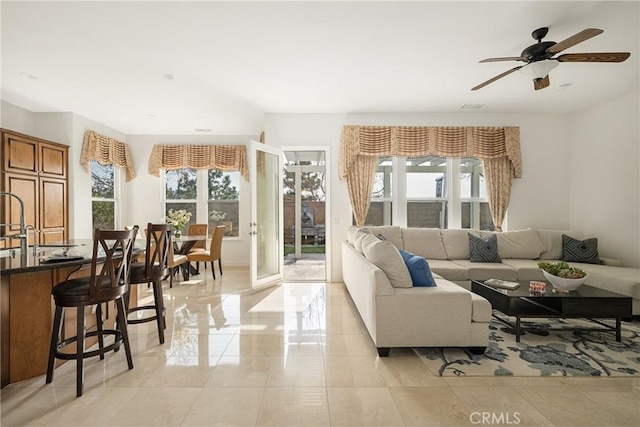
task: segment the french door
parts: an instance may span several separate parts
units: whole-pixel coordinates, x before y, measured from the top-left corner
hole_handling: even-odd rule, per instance
[[[252,141],[250,153],[251,207],[251,217],[249,230],[251,245],[251,259],[250,263],[251,277],[251,288],[256,289],[282,282],[283,258],[282,252],[283,248],[282,236],[283,220],[283,194],[282,190],[283,160],[282,152],[277,148],[258,142]]]

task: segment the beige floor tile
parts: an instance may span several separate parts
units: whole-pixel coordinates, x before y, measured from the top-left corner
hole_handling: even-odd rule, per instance
[[[330,356],[377,356],[377,351],[371,339],[368,335],[358,334],[329,334],[323,337],[324,346],[323,350],[325,357]]]
[[[471,425],[470,418],[470,413],[465,406],[455,394],[448,386],[437,386],[433,387],[390,387],[390,391],[398,409],[406,426],[456,426]]]
[[[627,417],[627,413],[620,413],[616,410],[620,407],[617,403],[612,405],[608,402],[600,402],[591,398],[586,394],[576,389],[562,389],[560,393],[556,387],[529,387],[516,390],[522,396],[555,424],[568,427],[573,426],[638,426],[637,417]],[[611,400],[611,395],[605,397]]]
[[[120,389],[126,391],[129,397],[125,403],[116,407],[110,407],[112,415],[105,425],[112,426],[177,426],[181,425],[202,389],[195,387],[144,387],[140,388]]]
[[[268,376],[272,366],[281,362],[280,357],[260,356],[223,356],[219,360],[215,368],[209,377],[204,387],[264,387],[267,383]]]
[[[521,396],[513,388],[504,386],[484,387],[451,387],[452,390],[469,411],[469,416],[473,418],[470,423],[474,424],[478,419],[487,424],[485,420],[489,420],[491,424],[504,423],[517,424],[521,426],[550,426],[554,424],[537,407]]]
[[[332,426],[386,426],[388,427],[405,425],[388,388],[384,387],[327,387]]]
[[[241,387],[225,387],[223,388],[206,388],[201,391],[181,426],[255,426],[265,388]]]
[[[386,384],[390,387],[396,387],[401,386],[410,387],[433,386],[447,386],[447,383],[440,377],[435,376],[428,370],[423,362],[409,349],[409,353],[399,351],[391,354],[391,357],[377,358],[377,365],[385,380]]]
[[[279,356],[287,354],[294,356],[322,356],[322,345],[319,343],[306,343],[304,340],[294,336],[292,337],[281,334],[236,334],[232,339],[223,355],[228,356],[248,355],[257,356]]]
[[[284,357],[280,358],[274,363],[270,367],[266,384],[267,387],[324,387],[326,382],[325,377],[325,371],[323,357],[313,357],[300,356],[298,357]]]
[[[613,411],[618,417],[640,426],[640,390],[632,386],[605,386],[597,388],[582,386],[576,388],[593,401],[602,406],[608,411]]]
[[[256,426],[290,426],[294,427],[307,426],[330,426],[329,409],[325,387],[299,387],[291,388],[287,387],[281,388],[265,388]]]
[[[326,384],[329,387],[377,387],[386,386],[386,384],[382,371],[377,364],[376,357],[368,356],[327,356],[325,360]]]

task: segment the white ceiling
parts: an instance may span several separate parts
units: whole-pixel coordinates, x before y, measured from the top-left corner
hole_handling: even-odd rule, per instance
[[[569,113],[639,88],[639,2],[618,2],[482,2],[360,2],[182,2],[57,2],[1,1],[2,34],[2,100],[36,112],[73,112],[128,134],[196,134],[195,128],[210,129],[211,134],[257,134],[263,129],[264,113],[289,113],[530,112]],[[551,87],[535,92],[531,80],[516,72],[474,93],[470,88],[522,62],[477,63],[487,57],[518,56],[525,47],[535,42],[529,34],[541,25],[551,27],[546,40],[560,41],[588,27],[602,28],[605,32],[562,53],[628,51],[632,55],[624,64],[562,63],[550,73]],[[462,104],[483,104],[480,110],[460,110]]]

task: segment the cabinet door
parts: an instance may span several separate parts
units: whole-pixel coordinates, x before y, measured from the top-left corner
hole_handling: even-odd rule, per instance
[[[38,227],[44,240],[49,242],[66,239],[66,232],[68,219],[67,218],[68,207],[67,206],[67,182],[64,180],[40,177],[40,205],[39,214],[40,222]],[[64,239],[53,239],[53,234],[60,235],[61,232]]]
[[[24,136],[8,132],[3,132],[4,171],[9,172],[14,172],[35,174],[39,171],[38,156],[38,141]]]
[[[44,142],[39,142],[39,148],[40,172],[45,175],[62,179],[65,179],[67,175],[67,153],[68,149],[67,147],[56,144]]]
[[[39,188],[38,184],[39,180],[36,175],[31,175],[11,173],[6,173],[4,176],[4,189],[19,196],[24,201],[25,215],[25,225],[33,225],[38,229],[39,207],[39,196],[38,194]],[[2,199],[3,205],[3,214],[2,223],[14,224],[6,227],[3,231],[4,235],[17,234],[20,230],[20,204],[14,197],[5,197]],[[17,239],[15,245],[19,245]]]

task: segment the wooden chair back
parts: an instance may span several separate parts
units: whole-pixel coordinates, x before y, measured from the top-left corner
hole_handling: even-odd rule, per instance
[[[170,262],[172,261],[173,251],[172,240],[173,228],[171,224],[156,224],[148,223],[146,231],[147,241],[145,261],[145,278],[150,282],[156,279],[164,279],[170,275]]]
[[[208,224],[190,224],[187,230],[187,234],[190,236],[207,236]],[[206,238],[205,240],[197,241],[193,246],[191,250],[206,249]]]
[[[138,229],[136,225],[132,230],[105,230],[95,229],[89,290],[89,300],[97,302],[114,300],[128,292],[130,268],[133,248]]]

